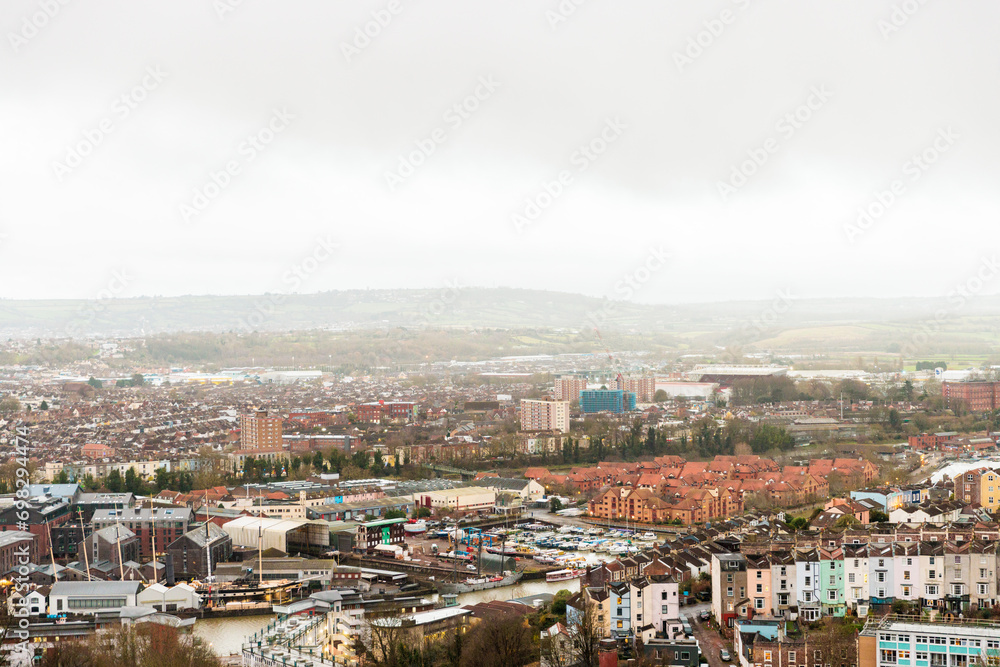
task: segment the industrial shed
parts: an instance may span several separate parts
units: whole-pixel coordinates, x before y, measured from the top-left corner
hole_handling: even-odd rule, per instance
[[[224,524],[223,529],[231,538],[234,545],[256,549],[260,545],[263,550],[276,549],[286,554],[326,552],[329,548],[330,542],[329,526],[326,521],[297,519],[277,519],[262,517],[243,516]]]

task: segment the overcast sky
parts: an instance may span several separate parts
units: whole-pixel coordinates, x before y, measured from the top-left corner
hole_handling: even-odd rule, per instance
[[[0,256],[7,298],[219,294],[465,285],[531,287],[658,303],[770,298],[785,289],[796,297],[944,295],[992,259],[1000,226],[999,4],[992,2],[733,0],[334,1],[194,0],[3,0],[0,57]],[[1000,278],[982,291],[1000,292]],[[873,214],[859,222],[859,207]]]

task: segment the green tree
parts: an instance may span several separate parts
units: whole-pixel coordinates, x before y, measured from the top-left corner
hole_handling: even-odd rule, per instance
[[[561,499],[557,497],[552,497],[549,502],[550,512],[554,513],[559,511],[563,509],[563,505]]]
[[[902,426],[902,420],[899,412],[894,408],[890,408],[888,415],[888,419],[890,428],[895,431],[899,431]]]
[[[110,491],[114,493],[118,493],[122,492],[124,488],[124,484],[120,472],[116,469],[112,469],[104,481],[104,486]]]
[[[131,385],[134,387],[139,387],[144,386],[145,380],[143,374],[136,372],[131,377]]]
[[[95,377],[91,376],[88,380],[87,384],[97,389],[103,388],[103,384],[101,380],[95,378]]]
[[[69,477],[67,471],[64,469],[59,472],[54,481],[57,484],[65,484],[69,483]]]
[[[128,492],[139,495],[144,493],[144,484],[137,474],[134,468],[131,467],[127,469],[124,480],[125,488]]]
[[[40,405],[40,409],[44,411],[49,409],[49,405],[46,400],[42,400]]]
[[[99,489],[100,485],[98,481],[96,481],[90,473],[87,473],[79,483],[82,487],[88,491],[95,491]]]
[[[903,385],[901,393],[903,398],[907,401],[912,401],[914,396],[914,388],[912,380],[906,380]]]
[[[159,490],[170,489],[173,485],[173,474],[167,471],[166,467],[160,467],[155,471],[154,481],[155,487]],[[126,484],[128,484],[128,474],[126,474]],[[132,472],[131,468],[128,472]]]
[[[662,403],[668,401],[668,396],[664,389],[657,389],[654,394],[653,401],[657,403]]]
[[[869,519],[870,523],[889,523],[889,516],[885,512],[878,510],[872,509],[869,514]]]

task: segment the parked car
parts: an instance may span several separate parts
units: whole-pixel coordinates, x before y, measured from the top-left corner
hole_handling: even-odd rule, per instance
[[[725,649],[724,648],[720,650],[720,659],[725,662],[729,662],[731,660],[731,656],[729,652]]]
[[[699,614],[699,619],[702,621],[708,621],[710,618],[710,612],[707,610],[702,610]]]

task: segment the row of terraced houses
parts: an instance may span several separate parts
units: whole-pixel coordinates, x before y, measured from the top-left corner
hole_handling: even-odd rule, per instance
[[[829,476],[834,473],[861,486],[875,479],[880,472],[872,462],[856,459],[819,459],[810,461],[808,466],[779,466],[774,461],[755,455],[719,456],[708,462],[688,462],[677,456],[662,456],[649,461],[632,463],[602,462],[592,468],[575,468],[567,475],[553,475],[543,468],[529,468],[524,475],[550,487],[564,485],[581,492],[599,491],[587,506],[590,515],[601,519],[657,523],[676,521],[692,524],[743,513],[745,499],[756,496],[780,507],[791,507],[829,496]]]

